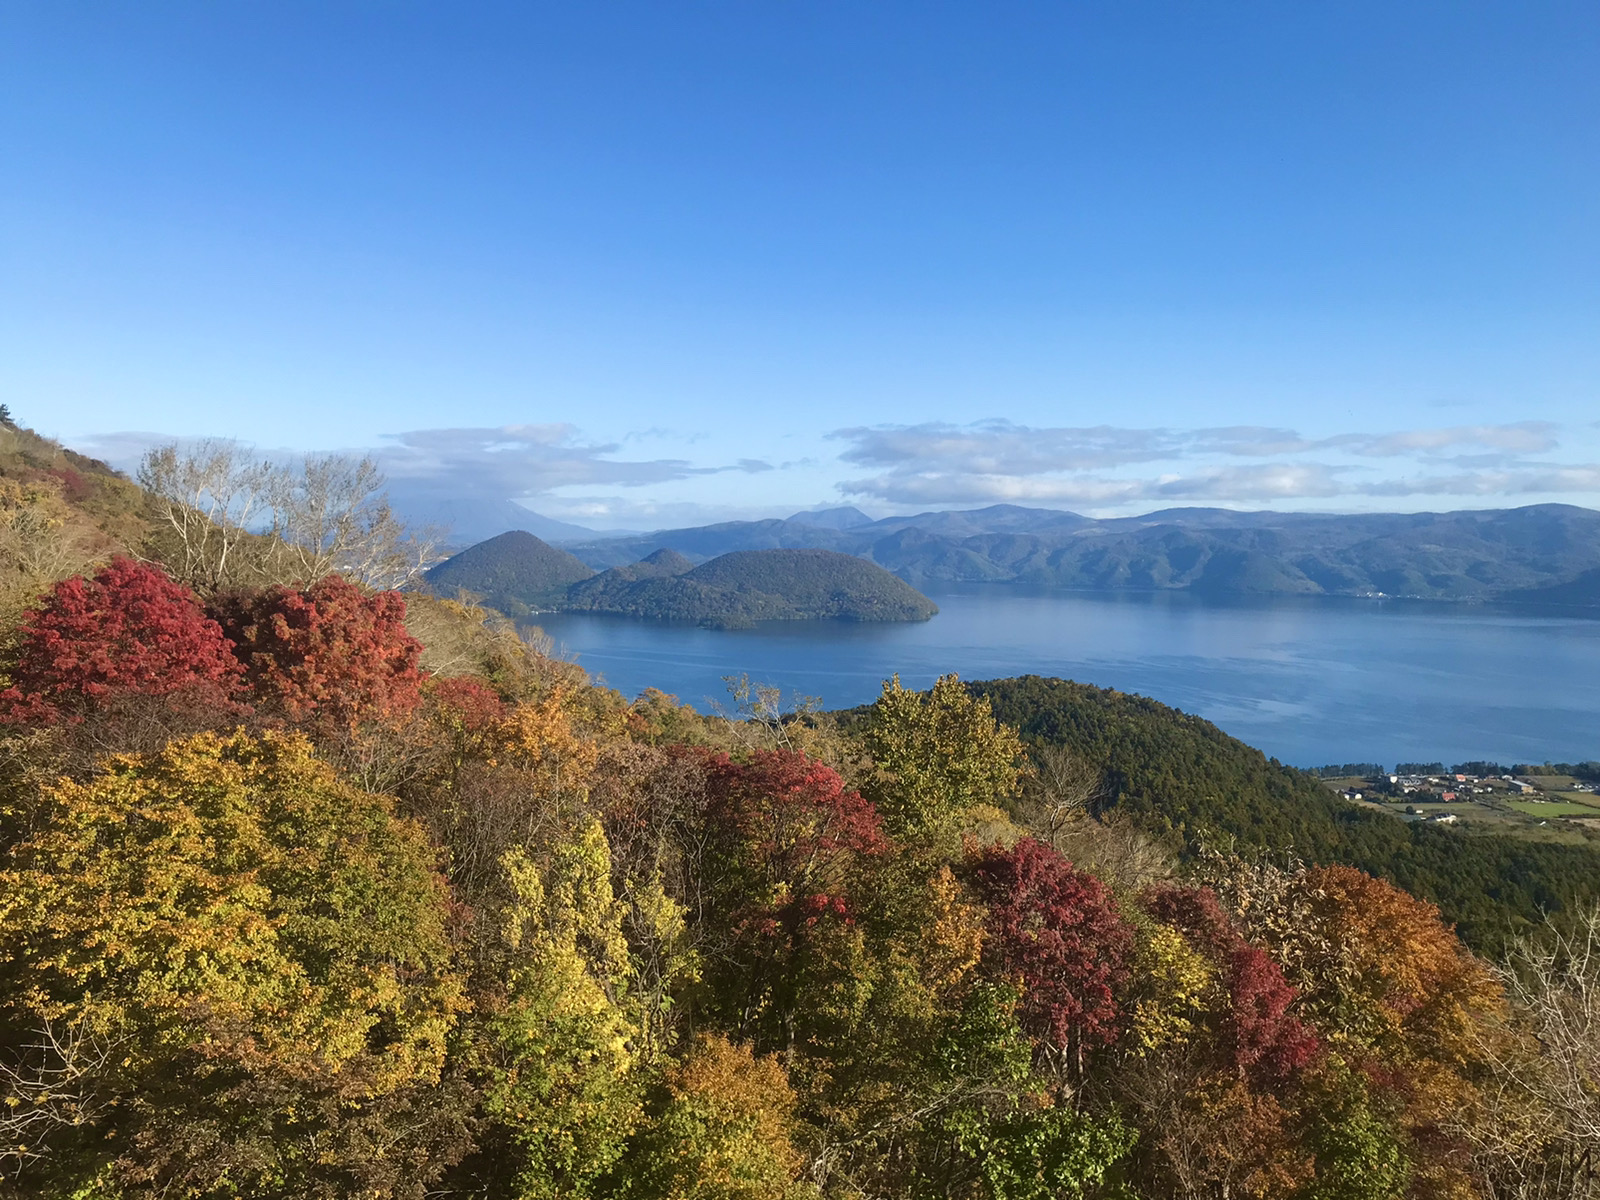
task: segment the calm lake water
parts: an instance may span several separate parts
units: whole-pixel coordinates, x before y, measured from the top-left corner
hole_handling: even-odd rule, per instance
[[[975,680],[1035,673],[1140,693],[1205,718],[1282,761],[1303,766],[1356,761],[1574,761],[1600,758],[1600,618],[1475,606],[1325,598],[1210,600],[1181,593],[1046,593],[979,585],[934,593],[942,612],[928,623],[875,625],[838,622],[773,622],[748,631],[720,631],[622,618],[555,614],[542,619],[543,628],[590,673],[630,696],[654,685],[703,710],[728,699],[722,676],[740,673],[836,708],[870,701],[894,671],[909,686],[925,687],[944,672]]]

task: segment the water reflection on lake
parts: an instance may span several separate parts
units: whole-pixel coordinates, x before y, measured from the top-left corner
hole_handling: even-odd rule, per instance
[[[942,612],[928,623],[883,625],[834,622],[774,622],[752,630],[724,631],[608,617],[554,613],[540,620],[545,630],[589,671],[630,696],[653,685],[703,709],[727,698],[722,676],[741,672],[836,708],[871,701],[884,678],[897,671],[908,685],[925,686],[948,670],[972,679],[1043,673],[1139,693],[1197,714],[1285,762],[1311,766],[1329,762],[1489,758],[1507,762],[1600,758],[1600,618],[1579,613],[1336,598],[1207,599],[1182,593],[1064,593],[975,585],[934,593]]]

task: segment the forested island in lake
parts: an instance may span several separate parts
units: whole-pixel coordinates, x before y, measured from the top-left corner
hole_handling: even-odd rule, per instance
[[[477,544],[428,571],[427,584],[442,595],[464,590],[508,615],[522,617],[546,608],[694,622],[726,628],[747,626],[758,620],[918,621],[928,619],[938,611],[934,603],[893,574],[861,558],[815,547],[732,551],[699,564],[670,549],[657,550],[637,562],[596,572],[571,554],[551,546],[527,532],[515,530]]]

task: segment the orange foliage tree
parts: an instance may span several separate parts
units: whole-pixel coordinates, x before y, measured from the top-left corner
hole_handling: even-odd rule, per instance
[[[667,1070],[651,1102],[646,1124],[630,1150],[628,1195],[650,1200],[779,1200],[804,1195],[795,1185],[805,1160],[793,1145],[796,1100],[782,1068],[774,1057],[754,1057],[747,1046],[737,1045],[720,1036],[702,1034],[690,1045],[682,1059]]]

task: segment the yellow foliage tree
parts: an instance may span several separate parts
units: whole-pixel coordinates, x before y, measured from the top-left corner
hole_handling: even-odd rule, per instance
[[[720,1036],[700,1035],[683,1058],[666,1072],[652,1107],[650,1119],[630,1153],[618,1191],[622,1196],[644,1200],[786,1200],[814,1194],[814,1190],[796,1182],[805,1161],[793,1145],[795,1098],[781,1065],[772,1057],[755,1057],[747,1046],[735,1044]]]
[[[977,806],[1003,804],[1018,794],[1024,767],[1024,748],[1015,731],[994,721],[989,700],[973,698],[954,674],[941,677],[927,695],[902,687],[898,675],[887,681],[872,709],[864,740],[878,772],[861,790],[874,801],[890,833],[913,838],[932,838],[950,832],[968,811]]]
[[[1141,930],[1132,978],[1137,995],[1133,1000],[1129,1034],[1130,1049],[1139,1056],[1166,1046],[1183,1045],[1190,1038],[1210,1002],[1215,998],[1216,972],[1206,958],[1191,946],[1181,933],[1169,926],[1158,923]]]
[[[578,791],[588,786],[599,758],[599,743],[579,733],[574,717],[578,696],[568,687],[555,687],[538,699],[519,703],[497,729],[493,743],[493,751],[497,759],[537,773],[554,793]]]
[[[21,481],[0,477],[0,628],[9,631],[18,621],[23,611],[53,584],[85,569],[95,559],[95,536],[84,527],[63,498],[59,485],[47,479]]]
[[[623,929],[626,907],[613,893],[609,848],[599,822],[592,822],[554,849],[547,863],[537,863],[522,848],[507,852],[503,861],[513,899],[503,918],[507,993],[489,1022],[484,1054],[487,1077],[485,1110],[510,1148],[502,1168],[518,1199],[593,1196],[601,1179],[618,1159],[638,1118],[637,1043],[640,1033],[629,994],[634,974]]]
[[[73,1102],[33,1127],[33,1138],[13,1156],[35,1159],[44,1177],[70,1182],[111,1172],[127,1194],[230,1195],[276,1180],[364,1180],[376,1190],[428,1162],[430,1131],[397,1097],[438,1085],[449,1035],[464,1004],[446,927],[447,895],[419,829],[392,816],[389,800],[345,786],[299,736],[200,735],[173,743],[157,755],[116,757],[87,782],[59,781],[15,823],[32,828],[0,876],[0,1036],[13,1063],[5,1109],[41,1104],[39,1082],[70,1079]],[[397,1116],[408,1132],[391,1131],[386,1159],[361,1162],[382,1124]]]
[[[985,935],[985,913],[981,904],[967,895],[948,865],[941,865],[929,881],[926,896],[926,919],[921,929],[923,981],[939,993],[955,989],[965,982],[980,962]]]

